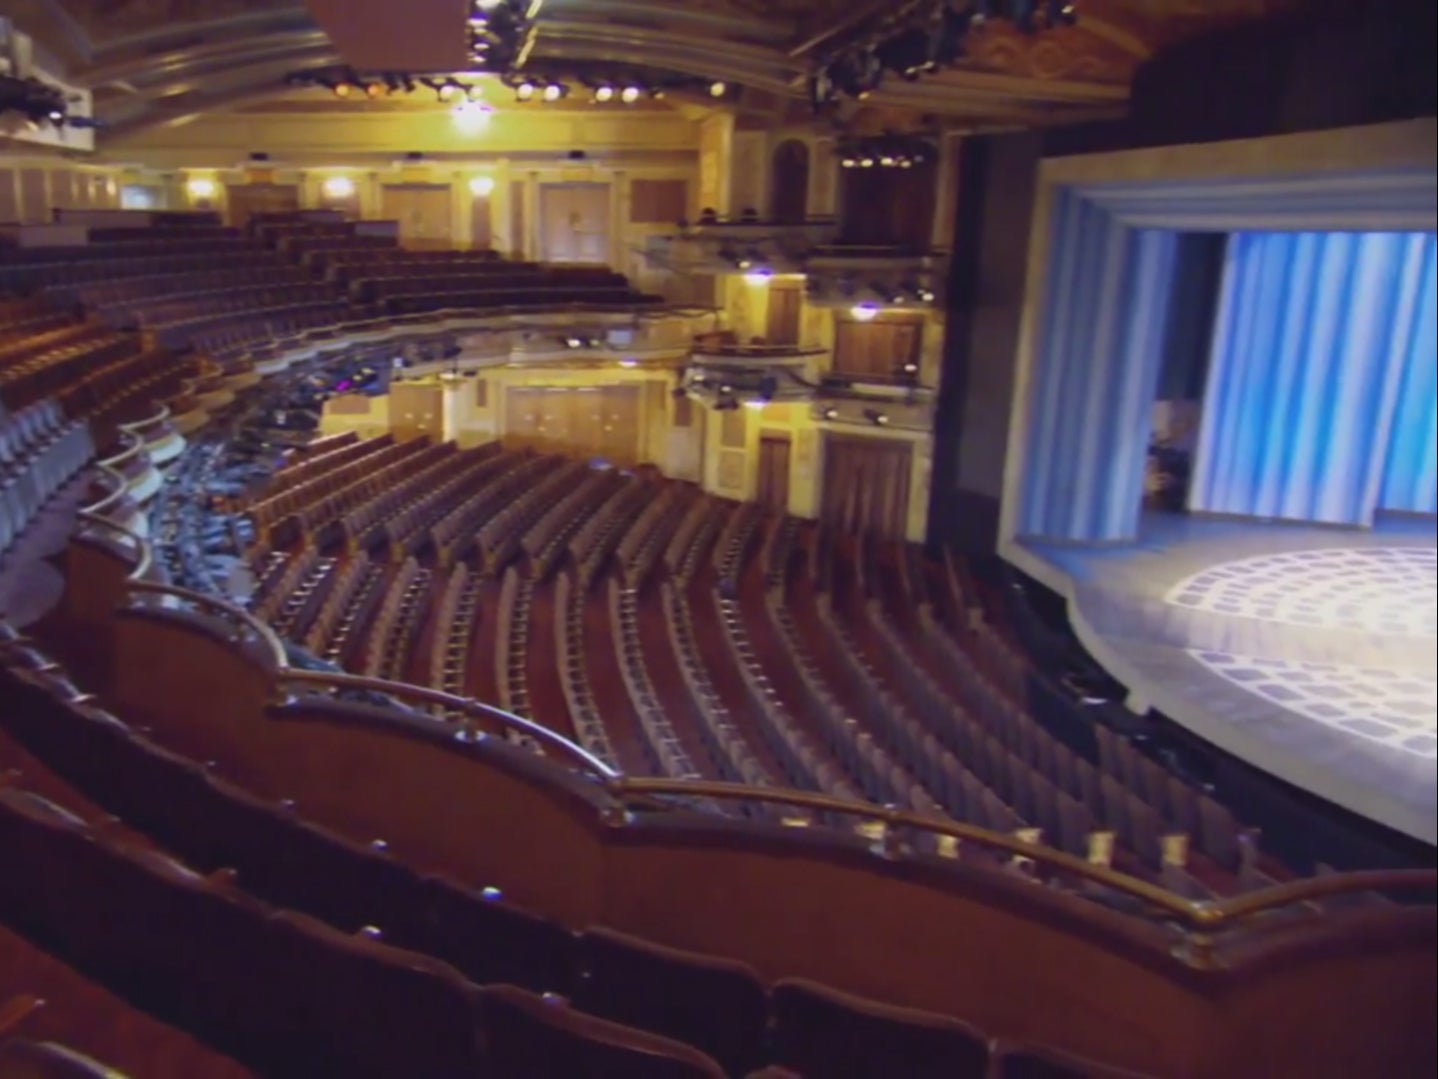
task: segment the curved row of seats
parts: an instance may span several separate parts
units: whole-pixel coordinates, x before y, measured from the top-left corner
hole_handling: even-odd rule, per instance
[[[6,692],[0,728],[60,780],[39,793],[20,787],[0,788],[0,843],[27,871],[0,877],[0,915],[50,942],[81,970],[268,1075],[433,1076],[606,1074],[672,1076],[744,1075],[772,1065],[811,1079],[833,1076],[1025,1076],[1037,1062],[1057,1076],[1111,1074],[1094,1064],[998,1045],[961,1021],[856,998],[823,985],[788,978],[769,986],[743,963],[666,948],[595,926],[577,934],[508,905],[495,890],[467,888],[441,876],[421,876],[391,856],[383,844],[359,845],[302,820],[288,807],[261,801],[216,774],[160,748],[51,672],[43,655],[14,636],[0,645],[0,681]],[[120,832],[96,819],[90,801],[128,825]],[[65,805],[70,789],[85,791],[82,804]]]
[[[1033,835],[1078,856],[1117,864],[1156,879],[1201,858],[1201,876],[1220,892],[1234,888],[1239,829],[1210,796],[1173,780],[1186,795],[1184,817],[1173,812],[1175,796],[1166,792],[1155,807],[1156,775],[1138,790],[1048,732],[1027,713],[1014,688],[1023,683],[1012,648],[988,624],[942,625],[931,603],[904,617],[866,592],[868,552],[824,533],[811,543],[812,526],[710,498],[686,496],[684,486],[589,469],[580,462],[507,455],[490,446],[481,457],[490,482],[427,503],[435,545],[411,544],[390,554],[448,565],[472,551],[476,569],[503,579],[483,617],[497,620],[494,690],[500,705],[564,732],[572,731],[602,760],[624,760],[631,744],[638,753],[629,764],[659,775],[716,778],[782,776],[793,785],[843,797],[860,796],[1003,831]],[[434,611],[430,667],[437,688],[472,696],[487,682],[468,661],[475,635],[454,629],[457,591],[444,603],[408,602]],[[334,449],[334,476],[306,465],[305,482],[274,498],[287,502],[314,496],[323,507],[370,456],[362,440]],[[550,603],[550,573],[569,565],[555,617],[557,669],[537,660],[530,633],[532,607]],[[646,618],[664,627],[662,663],[682,672],[683,701],[659,701],[639,629]],[[608,540],[609,558],[587,562],[564,542],[599,527],[623,495],[629,530]],[[675,615],[694,602],[715,606],[719,651],[706,653],[682,637]],[[609,649],[589,638],[584,611],[594,588],[609,604]],[[654,555],[663,539],[665,575],[678,594],[671,600],[648,584],[642,564]],[[464,578],[475,609],[488,585]],[[541,691],[552,670],[563,703]],[[906,555],[897,558],[917,578],[937,569],[913,569]],[[386,669],[408,669],[409,656],[396,656]],[[385,440],[379,454],[403,451]],[[728,681],[729,702],[714,687]]]

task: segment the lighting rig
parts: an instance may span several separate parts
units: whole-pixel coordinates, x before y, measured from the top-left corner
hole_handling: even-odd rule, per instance
[[[937,148],[932,141],[918,136],[887,134],[881,136],[842,139],[836,144],[835,152],[843,168],[908,168],[934,162],[938,157]]]
[[[579,70],[534,63],[522,70],[489,71],[482,65],[467,73],[444,75],[419,74],[404,72],[362,72],[350,67],[333,67],[294,72],[284,79],[288,85],[322,87],[341,99],[360,101],[407,95],[423,91],[433,92],[440,103],[456,105],[482,98],[486,88],[479,75],[495,74],[520,103],[556,103],[582,91],[594,104],[624,106],[647,100],[660,100],[676,91],[717,101],[733,98],[733,88],[724,81],[678,76],[668,76],[632,69]]]
[[[875,26],[838,49],[826,53],[817,64],[809,84],[811,104],[817,111],[832,107],[845,98],[865,100],[892,74],[910,82],[955,64],[964,56],[968,36],[982,31],[994,20],[1005,20],[1024,33],[1032,34],[1077,22],[1076,3],[1071,0],[912,0],[899,4]]]
[[[544,0],[472,0],[467,25],[469,59],[476,68],[496,72],[511,71],[523,67],[534,45],[537,18]]]
[[[61,89],[35,77],[18,78],[12,75],[0,75],[0,114],[13,111],[23,115],[27,123],[36,127],[51,125],[58,129],[68,126],[78,128],[99,126],[92,118],[70,114],[70,106],[77,101]]]

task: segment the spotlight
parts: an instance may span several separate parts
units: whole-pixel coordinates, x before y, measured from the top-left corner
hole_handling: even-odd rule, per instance
[[[728,87],[725,82],[716,80],[709,85],[708,91],[710,96],[714,98],[721,98],[727,93]]]
[[[382,96],[386,93],[386,89],[383,83],[379,82],[371,82],[364,86],[365,95],[371,99],[376,99]]]
[[[857,166],[858,162],[856,157],[845,155],[841,161],[841,166],[844,168],[853,168]]]
[[[639,100],[641,93],[641,89],[633,85],[624,87],[620,95],[621,101],[627,104],[631,104]]]
[[[517,85],[515,89],[515,94],[518,101],[529,101],[534,97],[536,90],[536,86],[530,80],[524,80]]]
[[[557,101],[565,95],[565,87],[559,83],[550,83],[544,87],[543,94],[543,99],[548,102],[553,102]]]
[[[832,407],[828,407],[822,410],[821,417],[827,421],[833,421],[839,418],[839,409]]]
[[[342,99],[351,95],[354,90],[354,86],[347,82],[339,82],[332,87],[332,91],[335,96]]]
[[[612,100],[615,95],[615,91],[613,87],[608,85],[602,85],[594,90],[594,100],[601,103],[606,103]]]

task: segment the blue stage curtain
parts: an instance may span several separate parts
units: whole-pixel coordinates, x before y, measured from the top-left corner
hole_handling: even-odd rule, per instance
[[[1189,501],[1194,511],[1352,525],[1371,525],[1384,472],[1399,390],[1423,307],[1425,247],[1431,263],[1431,236],[1416,234],[1296,233],[1236,233],[1230,238]]]
[[[1044,321],[1039,330],[1030,378],[1016,530],[1018,537],[1079,542],[1124,542],[1136,537],[1153,402],[1160,370],[1177,243],[1175,232],[1127,228],[1101,208],[1069,191],[1055,198],[1053,236]]]
[[[1438,514],[1438,324],[1438,280],[1434,279],[1438,241],[1433,234],[1425,234],[1413,255],[1420,260],[1419,310],[1406,342],[1400,343],[1404,364],[1386,457],[1378,508],[1425,514]]]

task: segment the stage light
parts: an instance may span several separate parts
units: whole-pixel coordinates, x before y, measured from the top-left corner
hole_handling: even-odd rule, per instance
[[[722,81],[713,81],[709,87],[709,95],[714,98],[722,98],[727,92],[728,88],[726,83]]]
[[[371,82],[364,86],[365,95],[371,99],[376,99],[385,94],[386,90],[384,84],[379,82]]]
[[[609,85],[602,85],[594,90],[594,98],[596,102],[606,103],[612,100],[615,95],[615,91],[613,87]]]
[[[872,303],[865,302],[853,306],[850,310],[850,315],[855,321],[866,322],[871,321],[876,317],[879,312],[878,306]]]
[[[470,178],[468,186],[472,196],[478,198],[488,197],[493,191],[495,187],[495,179],[490,176],[477,176]]]
[[[530,80],[524,80],[517,85],[515,89],[515,94],[518,101],[529,101],[534,97],[536,90],[536,86]]]
[[[624,87],[620,95],[621,101],[627,104],[631,104],[635,102],[640,98],[641,92],[640,88],[632,85]]]
[[[322,190],[325,197],[334,200],[341,200],[350,198],[355,192],[355,186],[353,180],[347,176],[340,175],[326,178],[322,185]]]
[[[565,95],[565,88],[562,84],[556,83],[551,83],[546,85],[543,91],[543,99],[548,102],[553,102],[557,101]]]
[[[332,87],[332,91],[335,96],[342,99],[350,96],[354,89],[353,85],[347,82],[341,82],[336,84]]]

